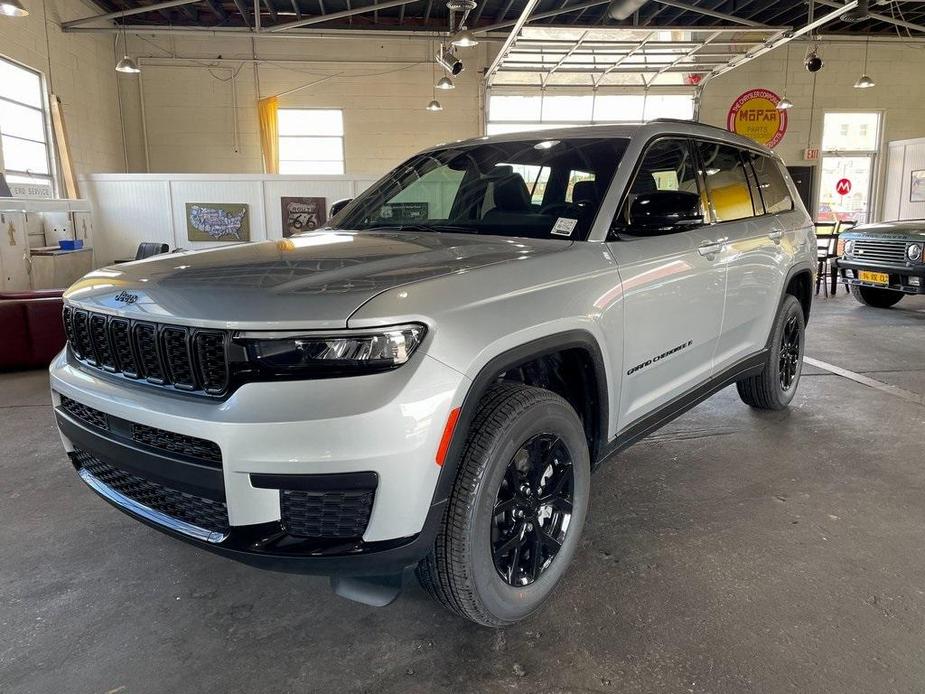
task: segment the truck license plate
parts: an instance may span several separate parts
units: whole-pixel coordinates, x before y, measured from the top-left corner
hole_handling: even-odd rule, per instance
[[[889,274],[869,271],[859,271],[859,280],[878,284],[889,285]]]

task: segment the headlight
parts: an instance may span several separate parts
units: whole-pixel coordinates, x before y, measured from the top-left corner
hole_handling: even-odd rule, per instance
[[[922,245],[918,244],[912,244],[907,247],[907,256],[910,260],[915,261],[919,261],[922,257]]]
[[[845,242],[844,251],[844,255],[851,255],[853,251],[854,245],[854,240],[849,240]]]
[[[281,375],[328,376],[387,370],[406,363],[422,341],[426,331],[423,325],[410,324],[367,330],[348,330],[325,333],[301,332],[272,333],[250,332],[239,333],[235,339],[246,348],[249,361],[263,372]]]

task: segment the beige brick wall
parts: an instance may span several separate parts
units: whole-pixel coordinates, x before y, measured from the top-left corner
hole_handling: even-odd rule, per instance
[[[190,40],[183,37],[159,37],[150,41],[132,40],[132,50],[144,58],[141,85],[143,91],[150,172],[262,173],[256,105],[258,79],[260,98],[299,89],[279,99],[282,108],[341,108],[344,113],[346,174],[356,176],[379,175],[426,145],[479,135],[480,129],[479,71],[484,65],[485,51],[479,46],[464,53],[469,67],[456,80],[456,90],[436,93],[445,110],[434,114],[423,109],[432,97],[433,69],[429,42],[415,41],[257,39],[259,70],[255,76],[250,39],[231,38]],[[131,169],[144,172],[144,155],[135,134],[141,127],[136,86],[123,83]],[[191,61],[158,61],[156,57],[169,51]]]
[[[921,115],[921,106],[925,99],[925,44],[871,43],[868,71],[877,86],[866,90],[852,88],[863,69],[865,44],[858,42],[822,41],[818,50],[826,65],[816,75],[815,106],[812,110],[813,76],[802,67],[807,42],[793,42],[790,52],[787,95],[795,104],[789,112],[788,131],[776,149],[789,164],[802,164],[803,150],[808,147],[818,148],[821,143],[823,116],[826,111],[882,111],[883,143],[893,140],[925,136],[925,123]],[[710,82],[704,89],[701,111],[702,121],[725,128],[728,109],[736,98],[747,89],[762,87],[783,94],[787,49],[782,47]]]
[[[430,43],[418,41],[318,40],[258,39],[260,96],[266,96],[316,82],[282,99],[282,106],[344,108],[347,174],[376,175],[428,144],[481,134],[482,126],[479,79],[494,47],[483,44],[462,54],[468,64],[454,91],[437,93],[446,110],[436,115],[422,110],[431,94]],[[258,172],[262,170],[257,133],[253,63],[216,63],[221,69],[208,69],[208,61],[219,56],[234,61],[252,57],[250,39],[159,37],[131,43],[136,54],[151,56],[170,54],[200,59],[193,67],[148,63],[143,74],[151,172]],[[797,106],[789,113],[789,131],[777,149],[789,163],[801,163],[803,148],[820,144],[823,113],[827,110],[884,110],[884,141],[925,135],[919,112],[925,86],[920,76],[925,65],[925,45],[871,43],[869,70],[878,87],[866,91],[851,88],[863,68],[864,43],[824,41],[819,45],[826,64],[817,77],[815,109],[810,123],[812,77],[801,65],[807,42],[793,42],[790,57],[788,94]],[[744,89],[762,86],[782,93],[786,50],[779,49],[712,82],[705,88],[701,111],[704,122],[724,126],[729,105]],[[130,169],[145,170],[136,134],[141,125],[131,87],[123,91],[130,148]],[[232,111],[233,94],[227,78],[237,66],[237,149]]]
[[[46,0],[47,22],[43,16],[42,0],[23,0],[31,15],[23,18],[0,17],[0,54],[44,73],[46,86],[62,100],[74,167],[78,175],[97,172],[121,172],[125,170],[113,42],[112,35],[89,35],[63,34],[60,29],[60,22],[99,13],[99,9],[78,0]],[[44,26],[49,30],[47,43]]]

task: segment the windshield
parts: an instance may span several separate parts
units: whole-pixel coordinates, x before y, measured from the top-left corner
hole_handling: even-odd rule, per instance
[[[474,145],[448,147],[419,154],[397,168],[351,203],[330,221],[328,227],[355,230],[398,230],[433,231],[570,240],[585,240],[626,147],[627,139],[573,138],[557,140],[535,139],[511,142],[486,142]]]

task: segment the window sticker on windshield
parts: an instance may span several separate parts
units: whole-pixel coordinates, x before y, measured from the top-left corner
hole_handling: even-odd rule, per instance
[[[569,218],[558,218],[551,230],[551,234],[569,237],[572,233],[577,225],[578,220]]]

